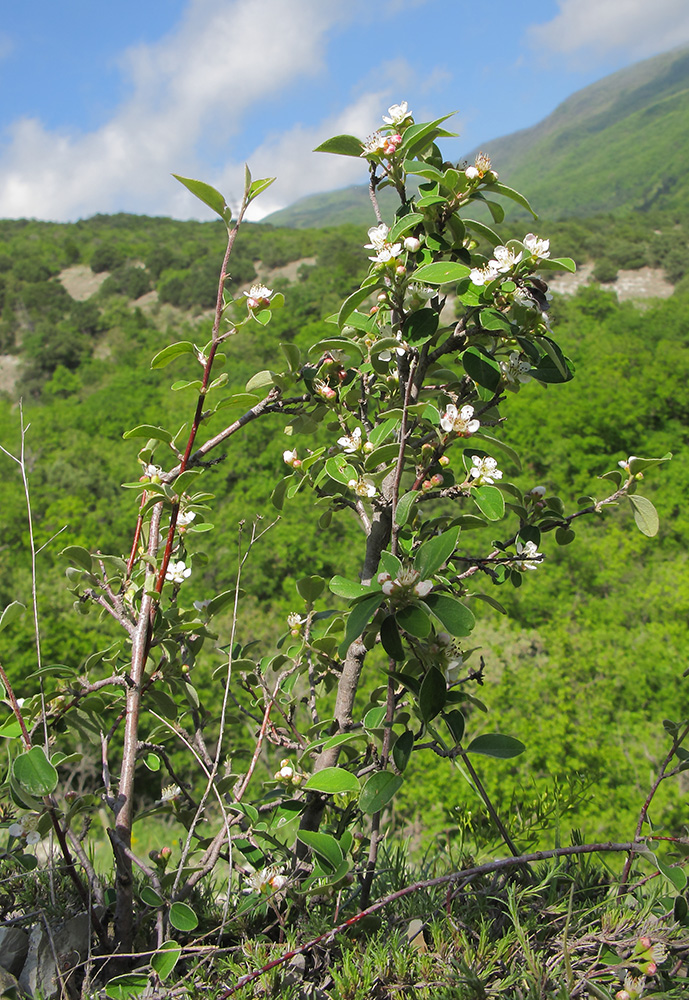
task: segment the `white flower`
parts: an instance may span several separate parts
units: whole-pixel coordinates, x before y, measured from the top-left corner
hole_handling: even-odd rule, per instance
[[[169,564],[165,577],[166,581],[180,584],[191,575],[191,567],[187,567],[183,559],[175,562],[174,561]]]
[[[617,463],[622,469],[628,473],[630,472],[630,465],[632,461],[637,457],[635,456],[630,456],[625,460],[621,460]]]
[[[361,477],[357,480],[353,479],[348,482],[349,488],[353,490],[358,496],[370,498],[376,495],[376,486],[369,480]]]
[[[181,796],[182,792],[181,788],[176,784],[172,784],[162,788],[160,802],[165,803],[172,802]]]
[[[444,669],[444,674],[447,685],[450,685],[456,682],[460,671],[464,664],[464,658],[461,652],[457,651],[456,655],[449,658]]]
[[[293,468],[297,466],[297,463],[301,464],[298,459],[297,449],[292,450],[285,450],[283,453],[283,461],[289,466]]]
[[[489,267],[493,266],[495,270],[501,273],[506,273],[519,263],[522,257],[522,252],[515,255],[515,251],[504,246],[498,246],[494,248],[494,259],[489,262]]]
[[[534,486],[526,495],[540,500],[545,496],[546,492],[546,486]]]
[[[474,166],[468,166],[464,172],[467,179],[472,180],[478,179],[480,176],[479,170]]]
[[[491,457],[481,457],[474,455],[472,458],[473,467],[469,470],[469,476],[475,480],[475,485],[489,485],[502,478],[503,472],[497,468],[497,461]]]
[[[342,437],[338,439],[337,444],[347,453],[351,454],[359,450],[362,445],[362,431],[360,427],[355,427],[351,434]]]
[[[378,155],[384,152],[387,145],[387,138],[381,132],[377,131],[368,137],[364,144],[360,156],[366,158],[366,157]]]
[[[509,387],[513,387],[529,382],[533,379],[529,373],[532,368],[530,363],[521,359],[519,352],[514,351],[510,353],[507,361],[500,361],[500,367],[503,379]]]
[[[389,227],[384,223],[382,223],[377,226],[369,228],[368,235],[371,242],[365,245],[365,248],[380,250],[384,247],[387,241],[387,237],[389,232]]]
[[[163,474],[162,468],[153,464],[149,464],[145,466],[144,474],[150,477],[159,476]]]
[[[297,630],[301,628],[305,621],[298,613],[290,613],[287,617],[287,624],[290,630]]]
[[[528,233],[523,240],[524,245],[531,255],[539,259],[547,259],[550,255],[549,244],[549,240],[540,239],[536,234]]]
[[[390,230],[384,222],[375,227],[371,227],[368,231],[370,243],[365,245],[365,248],[377,250],[377,254],[368,258],[377,263],[386,263],[391,260],[397,258],[402,252],[402,243],[389,244],[387,238]]]
[[[286,885],[288,880],[280,867],[274,865],[254,872],[246,877],[249,888],[244,891],[251,892],[255,892],[264,895],[272,895],[281,891]]]
[[[514,561],[514,566],[521,571],[534,570],[538,568],[539,562],[542,558],[542,554],[538,552],[536,543],[529,541],[523,544],[518,540],[516,546],[518,559]]]
[[[178,526],[186,526],[190,524],[194,521],[196,517],[196,513],[192,511],[187,512],[178,512],[177,522]]]
[[[491,260],[482,268],[473,268],[470,272],[470,280],[474,285],[481,286],[492,281],[498,276],[500,272],[497,261]]]
[[[38,814],[25,814],[20,820],[11,824],[8,829],[10,836],[17,838],[23,838],[27,845],[33,845],[40,842],[41,836],[36,828],[39,818]]]
[[[431,591],[434,585],[432,580],[427,580],[423,581],[420,581],[414,585],[414,592],[420,597],[424,597],[428,595]]]
[[[399,125],[412,115],[408,110],[408,103],[405,101],[400,104],[396,104],[388,108],[388,115],[391,117],[382,116],[385,123],[389,125]]]
[[[440,424],[441,428],[448,433],[453,432],[462,437],[467,437],[475,433],[480,428],[480,421],[473,417],[474,411],[474,407],[470,405],[465,405],[459,412],[454,404],[449,404],[445,412],[441,415]]]
[[[262,303],[264,300],[268,302],[273,294],[272,290],[261,284],[251,285],[249,292],[242,293],[249,299],[255,299]]]

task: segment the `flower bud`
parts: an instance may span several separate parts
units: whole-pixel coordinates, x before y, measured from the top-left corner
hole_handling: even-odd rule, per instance
[[[396,267],[395,272],[398,277],[404,277],[406,274],[406,268],[405,266],[400,264]]]
[[[414,253],[418,252],[421,246],[420,240],[416,237],[410,236],[412,237],[407,237],[404,241],[404,248],[408,251]]]
[[[377,296],[377,301],[380,303],[385,303],[387,300],[387,293],[385,292],[380,292]]]
[[[443,481],[443,476],[439,474],[436,474],[431,477],[431,482],[434,486],[438,486],[442,485]]]
[[[425,480],[422,484],[422,488],[424,491],[428,491],[432,489],[433,487],[431,480]]]
[[[447,455],[443,455],[438,459],[438,463],[443,467],[447,467],[450,463],[450,459]]]

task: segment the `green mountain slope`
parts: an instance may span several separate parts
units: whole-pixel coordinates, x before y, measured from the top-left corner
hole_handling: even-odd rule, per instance
[[[689,48],[660,55],[619,71],[572,95],[544,120],[532,127],[482,144],[504,181],[522,191],[541,214],[551,218],[592,215],[603,212],[620,213],[650,209],[685,212],[689,206],[689,174],[685,168],[689,155]],[[304,198],[264,221],[290,227],[324,226],[343,221],[370,225],[372,218],[366,185]],[[461,158],[472,161],[478,149]]]

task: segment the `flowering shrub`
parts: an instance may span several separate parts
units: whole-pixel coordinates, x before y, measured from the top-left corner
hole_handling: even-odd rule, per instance
[[[284,368],[255,373],[243,393],[224,396],[223,343],[269,321],[284,297],[259,283],[234,301],[225,290],[230,255],[247,206],[270,182],[249,176],[236,223],[222,195],[201,181],[178,179],[223,219],[229,231],[212,331],[202,347],[188,341],[167,345],[151,361],[156,371],[184,356],[198,363],[197,400],[190,425],[178,432],[146,423],[123,435],[141,440],[139,479],[124,485],[140,498],[129,555],[106,555],[70,545],[67,576],[80,610],[95,608],[116,620],[123,636],[66,692],[46,673],[44,694],[18,704],[4,678],[18,725],[8,783],[29,817],[11,825],[10,836],[28,843],[51,828],[86,905],[111,903],[103,880],[92,870],[76,819],[101,807],[94,797],[69,804],[59,782],[63,751],[43,748],[39,733],[97,734],[97,759],[104,775],[103,800],[110,814],[115,890],[113,934],[92,912],[102,951],[133,952],[136,926],[144,926],[156,949],[169,950],[171,931],[192,932],[197,917],[186,901],[223,860],[243,906],[288,907],[291,890],[320,892],[357,881],[364,906],[371,895],[386,813],[403,783],[412,753],[434,753],[465,769],[479,794],[486,796],[472,761],[478,754],[507,760],[525,751],[520,739],[500,733],[480,732],[472,714],[485,663],[473,669],[467,641],[483,604],[504,612],[495,590],[544,565],[550,546],[571,542],[575,520],[625,500],[642,532],[654,535],[658,521],[651,502],[635,493],[640,475],[663,459],[630,458],[605,477],[613,492],[566,514],[562,501],[537,485],[525,493],[509,477],[520,469],[520,457],[499,437],[507,397],[568,382],[574,370],[554,337],[548,317],[547,271],[575,269],[572,260],[551,258],[548,240],[532,232],[503,244],[495,229],[469,214],[486,207],[496,224],[503,220],[502,198],[531,210],[523,196],[502,183],[483,153],[472,166],[447,162],[437,145],[446,117],[418,124],[405,102],[391,107],[380,128],[364,141],[345,134],[326,141],[320,151],[366,159],[376,224],[368,230],[369,267],[360,285],[323,324],[322,335],[303,356],[293,343],[283,343]],[[261,656],[241,645],[240,566],[234,587],[188,608],[183,597],[213,497],[201,483],[210,455],[252,420],[286,417],[290,444],[271,500],[278,511],[301,490],[311,491],[314,514],[326,529],[334,517],[354,516],[363,530],[360,579],[305,577],[296,586],[304,607],[291,613],[277,650]],[[183,833],[175,866],[158,851],[155,869],[133,852],[132,832],[141,765],[171,772],[155,808],[173,810]],[[193,667],[214,635],[213,618],[231,607],[233,631],[224,640],[217,703],[204,710],[193,682]],[[226,719],[231,701],[256,732],[256,751],[239,775]],[[396,189],[400,206],[390,226],[379,215],[376,193],[384,185]],[[369,667],[385,678],[364,710],[356,701],[362,675]],[[189,774],[175,774],[169,755],[179,743],[189,751]],[[260,754],[281,759],[257,789]],[[490,811],[511,850],[510,837],[492,803]],[[226,423],[223,411],[230,406],[243,416]],[[134,865],[146,891],[134,892]],[[254,524],[248,550],[263,529]],[[105,661],[113,673],[95,676]]]

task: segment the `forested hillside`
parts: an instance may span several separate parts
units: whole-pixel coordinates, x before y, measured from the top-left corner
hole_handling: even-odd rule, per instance
[[[682,676],[689,592],[685,567],[689,525],[682,502],[689,485],[684,456],[689,408],[687,228],[673,216],[606,217],[542,226],[558,254],[570,252],[581,263],[592,259],[598,268],[660,266],[677,286],[670,300],[625,305],[595,283],[572,298],[556,297],[551,310],[560,341],[578,369],[595,372],[596,395],[579,379],[532,399],[504,429],[520,452],[542,456],[513,481],[527,488],[541,483],[573,503],[580,494],[602,496],[603,486],[596,477],[629,455],[676,453],[676,457],[650,490],[661,513],[661,536],[651,542],[635,532],[629,513],[617,510],[582,528],[576,552],[544,541],[549,572],[528,574],[520,591],[501,587],[498,598],[510,610],[513,624],[496,613],[479,630],[490,727],[522,737],[529,750],[514,762],[488,762],[485,781],[510,796],[516,783],[524,825],[537,824],[544,808],[573,809],[561,822],[581,824],[592,837],[631,822],[665,738],[661,720],[687,712]],[[27,421],[32,500],[39,533],[39,597],[46,662],[76,664],[107,645],[115,627],[73,609],[58,552],[67,544],[125,552],[136,515],[132,494],[118,485],[140,475],[136,441],[122,441],[124,431],[140,422],[173,426],[185,419],[193,398],[185,389],[170,392],[171,377],[149,368],[150,357],[167,344],[189,336],[201,345],[208,339],[208,309],[214,301],[222,244],[221,225],[102,215],[70,226],[21,221],[0,223],[4,397],[0,409],[0,444],[17,450],[20,395]],[[275,367],[280,342],[309,346],[326,316],[353,287],[366,257],[361,229],[284,230],[248,225],[241,232],[231,269],[234,294],[258,275],[285,294],[286,306],[266,329],[230,342],[227,354],[228,395],[241,390],[256,369]],[[294,580],[308,573],[356,575],[354,525],[345,511],[328,528],[315,528],[298,495],[250,557],[240,621],[241,639],[263,641],[280,633],[295,601]],[[282,453],[290,439],[254,424],[233,441],[223,462],[214,467],[215,526],[196,558],[191,588],[199,600],[232,584],[239,520],[277,516],[268,497],[283,473]],[[29,569],[21,482],[11,461],[1,459],[0,505],[3,512],[0,589],[3,602],[29,599]],[[459,822],[455,809],[469,794],[465,785],[450,788],[431,766],[400,800],[398,822],[414,826],[423,814],[424,840]],[[30,693],[34,655],[31,625],[27,619],[3,645],[0,656],[22,693]],[[681,822],[677,788],[667,785],[657,820]],[[208,693],[213,662],[206,662],[200,688]],[[481,809],[472,803],[474,822],[481,823]]]
[[[487,138],[480,148],[492,158],[502,180],[525,194],[545,218],[586,217],[604,212],[659,211],[685,215],[689,209],[689,181],[685,167],[689,151],[686,123],[689,116],[689,50],[680,49],[637,63],[575,93],[537,125],[501,138]],[[319,227],[346,220],[366,223],[371,218],[367,185],[307,197],[270,216],[266,221],[282,226]],[[458,162],[472,162],[479,150],[463,150]],[[444,154],[456,159],[456,139]],[[382,202],[383,214],[393,204],[391,200]],[[512,208],[512,214],[524,214],[523,210]]]

